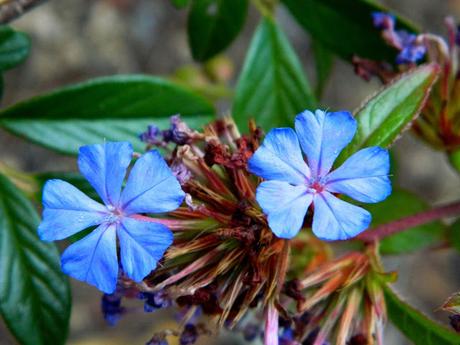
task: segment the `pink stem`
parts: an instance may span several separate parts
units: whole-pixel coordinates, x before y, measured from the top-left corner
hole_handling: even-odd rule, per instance
[[[136,214],[129,216],[132,218],[142,221],[162,224],[168,227],[171,231],[189,229],[194,227],[194,224],[196,227],[197,222],[201,221],[200,219],[196,220],[167,219],[159,218],[154,218],[137,214]]]
[[[383,224],[367,230],[356,237],[356,239],[366,242],[373,242],[384,238],[396,233],[421,225],[443,218],[448,217],[455,216],[460,214],[460,200],[451,204],[439,207],[438,207],[396,220],[389,223]]]
[[[278,311],[272,302],[269,302],[265,312],[265,322],[264,341],[264,345],[278,345],[278,327],[279,320],[278,316]]]

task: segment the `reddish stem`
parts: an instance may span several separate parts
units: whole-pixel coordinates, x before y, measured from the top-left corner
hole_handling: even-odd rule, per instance
[[[389,223],[383,224],[367,230],[356,237],[359,240],[366,242],[373,242],[379,240],[396,233],[401,232],[410,228],[432,222],[432,221],[447,217],[455,216],[460,214],[460,201],[459,201],[443,206],[438,207],[396,220]]]

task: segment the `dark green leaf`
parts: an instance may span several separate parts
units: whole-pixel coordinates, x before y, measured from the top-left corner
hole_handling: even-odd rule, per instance
[[[209,59],[225,49],[236,37],[240,31],[246,19],[248,7],[248,0],[193,0],[188,20],[188,37],[191,48],[193,58],[198,61],[204,61]]]
[[[374,2],[367,0],[282,0],[299,24],[312,35],[314,39],[320,41],[329,49],[346,60],[351,60],[353,55],[376,60],[385,60],[393,63],[397,52],[382,39],[380,30],[373,27],[372,12],[379,11],[389,11]],[[396,25],[397,29],[404,29],[414,32],[418,31],[405,20],[399,18]]]
[[[389,318],[396,327],[409,339],[416,345],[460,345],[460,336],[447,328],[433,321],[400,299],[390,287],[385,287],[384,289]]]
[[[25,34],[16,31],[7,26],[0,26],[0,71],[4,71],[10,69],[15,66],[24,61],[28,55],[30,47],[30,43],[28,38]]]
[[[172,3],[175,7],[180,9],[181,8],[185,7],[189,4],[190,0],[171,0]]]
[[[375,146],[387,147],[395,141],[405,129],[409,127],[412,122],[418,115],[426,100],[437,77],[439,69],[436,64],[430,64],[419,67],[403,75],[399,78],[388,85],[374,96],[355,112],[355,116],[358,122],[358,129],[352,141],[342,153],[338,159],[337,164],[343,161],[353,153],[364,147]]]
[[[48,344],[64,344],[66,338],[70,313],[70,292],[67,278],[61,273],[59,256],[55,244],[41,242],[36,233],[39,220],[35,210],[29,202],[4,175],[0,175],[0,250],[1,254],[0,267],[0,311],[6,323],[21,344],[43,345]]]
[[[107,141],[130,141],[136,150],[142,150],[145,146],[138,140],[138,134],[144,131],[150,123],[164,128],[169,126],[169,116],[180,113],[191,127],[198,127],[211,119],[214,109],[206,100],[191,92],[168,81],[158,78],[142,76],[116,76],[97,79],[69,87],[20,103],[0,112],[0,126],[14,133],[44,146],[63,153],[77,154],[79,146]]]
[[[441,222],[438,221],[418,226],[390,236],[382,240],[380,249],[383,254],[402,254],[424,248],[442,240],[445,233],[445,227]],[[427,210],[429,207],[422,199],[407,191],[400,189],[395,189],[391,195],[384,201],[376,204],[365,205],[364,207],[371,212],[373,219],[372,226],[386,223]]]
[[[237,86],[233,112],[236,121],[242,128],[246,128],[249,118],[253,118],[265,129],[278,126],[291,124],[296,114],[314,106],[315,102],[301,65],[292,47],[284,34],[276,24],[270,18],[264,18],[260,24],[252,40]]]
[[[328,49],[323,46],[323,44],[315,40],[312,45],[314,57],[315,58],[316,76],[315,95],[318,100],[322,97],[326,83],[331,73],[334,62],[334,57]]]

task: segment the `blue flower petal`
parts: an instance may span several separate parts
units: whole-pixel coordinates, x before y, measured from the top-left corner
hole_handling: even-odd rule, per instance
[[[123,270],[130,278],[137,282],[141,282],[143,278],[156,268],[158,262],[162,257],[167,248],[172,244],[173,238],[172,232],[164,225],[157,223],[141,221],[132,218],[124,217],[117,231],[120,244],[120,253]]]
[[[388,176],[390,167],[390,164],[388,151],[379,147],[368,147],[357,152],[350,157],[337,169],[330,173],[327,177],[326,189],[331,192],[345,194],[350,197],[361,202],[372,203],[379,202],[383,200],[391,194],[391,183]]]
[[[91,145],[81,147],[79,151],[78,165],[81,172],[97,192],[106,205],[118,206],[122,184],[125,177],[127,168],[131,162],[133,150],[131,144],[127,142],[107,142],[103,144]]]
[[[350,113],[346,111],[327,113],[318,109],[314,114],[309,111],[305,111],[297,116],[295,122],[295,128],[302,148],[307,157],[310,169],[314,177],[319,177],[323,176],[329,172],[335,160],[343,149],[352,139],[356,131],[357,125],[355,120]]]
[[[293,238],[301,229],[307,211],[312,201],[312,195],[307,192],[307,187],[303,185],[294,186],[286,182],[280,181],[265,181],[258,186],[257,191],[256,198],[263,211],[267,216],[270,228],[277,237],[288,239]]]
[[[314,234],[319,238],[325,240],[345,240],[354,237],[366,229],[369,225],[371,221],[371,215],[368,211],[339,199],[327,192],[324,191],[315,195],[313,200],[314,206],[313,226],[312,227]]]
[[[106,293],[113,293],[116,288],[118,269],[116,242],[116,225],[102,224],[87,236],[67,248],[63,254],[61,259],[63,272],[79,280],[84,281],[95,286],[100,290]]]
[[[262,144],[250,159],[248,163],[249,171],[267,180],[275,180],[288,182],[295,185],[302,184],[310,177],[310,171],[303,158],[296,133],[290,128],[277,128],[270,131],[266,136]]]
[[[128,178],[127,184],[122,193],[121,200],[122,209],[126,215],[137,213],[160,213],[172,211],[179,207],[185,196],[177,179],[157,150],[153,150],[145,154],[137,160]]]
[[[38,228],[39,237],[43,240],[47,241],[60,240],[76,233],[86,228],[102,223],[108,214],[107,208],[103,205],[91,199],[72,185],[62,180],[49,180],[45,185],[43,191],[43,219]]]

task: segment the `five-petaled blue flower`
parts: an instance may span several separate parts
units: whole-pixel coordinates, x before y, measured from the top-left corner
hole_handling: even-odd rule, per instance
[[[325,112],[318,109],[314,114],[306,110],[295,118],[295,131],[290,128],[277,128],[270,131],[266,136],[263,143],[251,158],[248,165],[250,171],[266,180],[258,186],[256,198],[267,217],[270,228],[279,238],[293,238],[300,230],[309,207],[313,202],[314,210],[312,229],[315,235],[323,240],[344,240],[355,236],[367,228],[372,218],[368,211],[337,198],[336,193],[344,194],[360,202],[373,203],[381,201],[391,193],[391,184],[389,178],[389,155],[386,150],[378,147],[371,147],[360,150],[347,159],[340,167],[331,172],[334,161],[346,145],[352,140],[357,128],[357,123],[349,112]],[[307,156],[308,166],[305,161],[302,152]]]
[[[134,215],[145,213],[161,213],[174,210],[183,202],[184,194],[177,180],[158,151],[150,151],[139,158],[133,166],[123,190],[122,185],[129,165],[132,159],[133,149],[128,142],[108,142],[102,145],[81,146],[78,159],[78,165],[81,172],[97,192],[105,205],[91,199],[69,183],[61,180],[51,180],[46,183],[43,194],[43,220],[39,226],[38,231],[40,238],[47,241],[63,239],[91,226],[98,226],[90,234],[68,247],[62,256],[62,270],[76,279],[88,282],[107,294],[115,291],[119,267],[117,256],[117,237],[119,244],[119,251],[121,267],[126,275],[138,283],[154,269],[173,239],[172,232],[165,226],[158,223],[140,220]]]

